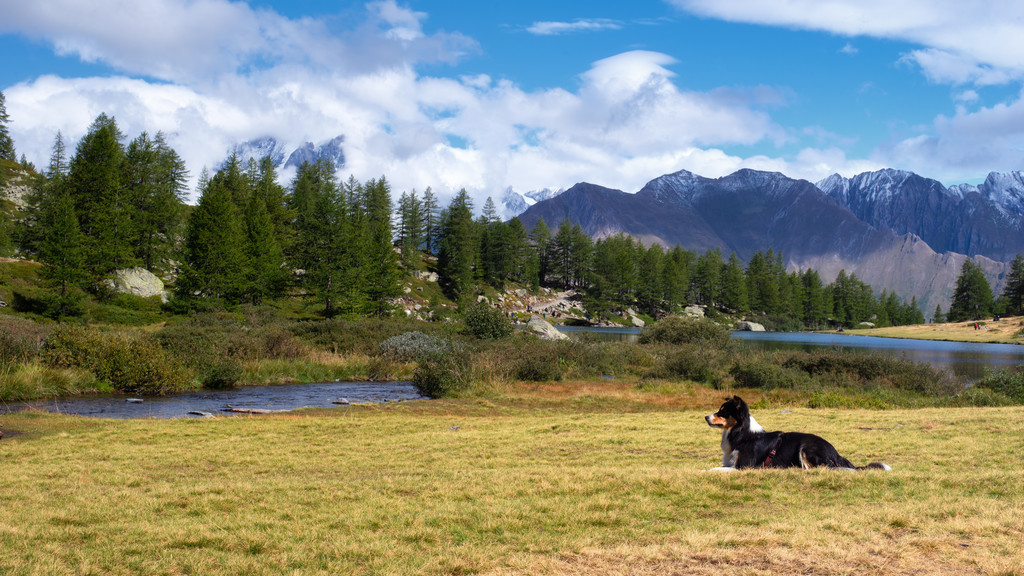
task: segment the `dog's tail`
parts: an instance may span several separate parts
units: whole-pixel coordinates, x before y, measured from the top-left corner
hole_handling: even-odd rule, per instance
[[[886,471],[891,471],[892,469],[888,464],[881,462],[873,462],[863,466],[856,467],[857,470],[874,469]]]

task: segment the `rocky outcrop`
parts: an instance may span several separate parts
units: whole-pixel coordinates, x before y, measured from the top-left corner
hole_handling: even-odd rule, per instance
[[[528,332],[546,340],[566,340],[570,338],[557,330],[552,324],[537,316],[532,316],[525,328]]]
[[[166,301],[166,295],[163,282],[155,275],[144,268],[129,268],[115,271],[114,277],[105,281],[106,286],[116,292],[129,294],[145,298],[155,296],[160,296],[162,301]]]
[[[740,331],[762,332],[766,331],[763,325],[757,323],[745,321],[741,321],[736,324],[736,329]]]

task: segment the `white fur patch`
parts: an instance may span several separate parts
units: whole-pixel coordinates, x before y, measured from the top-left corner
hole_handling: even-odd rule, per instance
[[[765,432],[764,428],[756,421],[752,415],[749,418],[749,423],[748,428],[750,432],[755,433],[761,433]]]
[[[735,467],[723,466],[721,467],[717,467],[706,470],[704,471],[725,472],[731,472],[735,470]]]

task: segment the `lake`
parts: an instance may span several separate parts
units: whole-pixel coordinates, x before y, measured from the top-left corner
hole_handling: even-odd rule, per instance
[[[1024,345],[957,342],[885,338],[839,333],[818,333],[756,332],[736,331],[732,333],[733,339],[752,349],[778,350],[793,349],[808,351],[825,347],[835,347],[866,353],[881,353],[897,356],[951,370],[957,377],[965,381],[974,381],[984,376],[986,370],[996,370],[1024,364]],[[587,333],[594,338],[607,341],[637,342],[643,329],[631,327],[589,327],[557,326],[559,331],[569,334]]]
[[[809,351],[823,347],[836,347],[859,352],[883,353],[951,370],[958,378],[968,381],[976,380],[984,376],[986,370],[995,370],[1007,368],[1024,363],[1024,346],[1009,344],[981,343],[886,338],[835,333],[733,332],[733,338],[752,348],[772,350],[795,349]]]
[[[241,410],[290,410],[306,407],[335,407],[342,403],[378,403],[425,399],[411,382],[364,383],[360,382],[329,382],[322,383],[262,386],[245,386],[227,390],[211,391],[206,390],[160,397],[135,398],[111,395],[58,398],[0,406],[0,413],[32,408],[50,412],[109,418],[174,418],[240,414],[227,411],[229,407]]]

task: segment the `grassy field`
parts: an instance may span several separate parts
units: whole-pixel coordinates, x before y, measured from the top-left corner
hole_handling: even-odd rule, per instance
[[[1024,408],[863,411],[765,407],[754,412],[766,429],[818,431],[856,464],[882,459],[895,467],[893,472],[755,471],[727,474],[701,472],[720,463],[719,434],[705,425],[701,416],[717,407],[724,392],[667,385],[654,391],[614,381],[524,386],[497,397],[419,402],[262,416],[187,420],[95,420],[47,414],[0,415],[0,562],[2,574],[397,574],[576,575],[719,574],[737,569],[744,574],[1024,574],[1024,472],[1020,465]]]
[[[1024,328],[1024,317],[1008,317],[997,321],[989,320],[978,323],[978,329],[975,328],[975,322],[940,323],[869,329],[850,330],[849,333],[885,337],[974,342],[1024,344],[1021,332]]]

